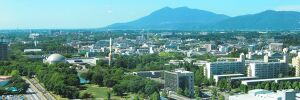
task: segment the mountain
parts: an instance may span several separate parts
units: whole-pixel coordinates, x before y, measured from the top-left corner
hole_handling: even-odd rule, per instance
[[[118,23],[110,25],[102,29],[126,30],[144,29],[151,30],[292,30],[300,28],[300,12],[292,11],[275,11],[269,10],[255,14],[241,15],[242,16],[231,17],[221,14],[217,14],[212,12],[195,9],[191,9],[186,7],[174,8],[165,7],[159,10],[155,11],[149,15],[133,21],[125,23]]]
[[[191,29],[204,28],[209,25],[214,24],[220,21],[230,18],[229,16],[224,15],[220,14],[216,14],[211,12],[201,10],[186,8],[188,7],[172,8],[166,7],[152,13],[149,15],[128,23],[119,23],[107,26],[106,28],[113,29],[170,29],[168,30],[177,29]]]
[[[266,30],[264,29],[271,30],[284,30],[295,29],[300,28],[300,14],[299,12],[291,11],[276,11],[268,10],[263,12],[255,14],[238,16],[236,17],[232,17],[232,18],[221,21],[214,25],[213,26],[214,29],[231,29],[229,30],[236,29],[241,29],[248,30],[246,29]]]

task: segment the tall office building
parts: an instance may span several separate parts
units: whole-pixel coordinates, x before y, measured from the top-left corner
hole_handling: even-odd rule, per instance
[[[8,43],[2,40],[0,42],[0,60],[7,60],[8,58]]]
[[[245,59],[245,55],[243,53],[239,56],[241,57],[236,61],[222,61],[206,63],[206,65],[204,69],[204,72],[207,77],[208,78],[212,78],[213,75],[231,74],[245,74],[246,72]]]
[[[192,96],[194,96],[194,76],[193,72],[182,70],[184,69],[178,69],[173,72],[167,71],[164,73],[165,84],[164,88],[166,89],[164,90],[176,92],[178,89],[182,89],[183,90],[188,89],[189,94],[190,98]]]
[[[295,67],[295,76],[298,76],[296,77],[300,76],[300,52],[298,52],[298,56],[293,58],[292,61],[292,66]]]

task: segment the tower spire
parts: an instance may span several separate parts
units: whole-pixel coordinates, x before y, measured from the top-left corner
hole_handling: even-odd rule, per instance
[[[109,47],[110,51],[108,57],[109,55],[109,66],[111,66],[112,58],[112,38],[110,38],[110,42]]]

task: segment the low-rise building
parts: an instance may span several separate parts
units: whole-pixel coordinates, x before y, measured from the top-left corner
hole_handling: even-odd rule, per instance
[[[296,92],[292,90],[284,90],[275,92],[267,91],[269,90],[257,89],[253,89],[255,90],[251,90],[247,93],[249,94],[235,95],[229,96],[229,100],[296,100]]]
[[[277,78],[265,79],[261,79],[249,80],[245,80],[241,81],[241,84],[253,86],[257,86],[255,85],[265,82],[273,82],[277,83],[289,81],[289,82],[300,81],[300,77],[288,77],[284,78]]]
[[[221,75],[214,75],[213,77],[216,83],[220,80],[228,78],[227,79],[234,77],[240,77],[245,75],[243,74],[225,74]]]
[[[162,77],[161,76],[161,72],[163,71],[142,71],[138,72],[133,72],[133,75],[135,75],[143,77],[156,78]]]

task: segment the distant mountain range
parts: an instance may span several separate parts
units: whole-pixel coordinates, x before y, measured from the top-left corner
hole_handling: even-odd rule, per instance
[[[113,24],[101,29],[127,30],[137,30],[141,29],[152,30],[289,30],[300,29],[300,12],[292,11],[275,11],[269,10],[259,13],[232,17],[222,14],[217,14],[212,12],[195,9],[191,9],[186,7],[174,8],[165,7],[152,13],[149,15],[133,21],[125,23],[119,23]]]

